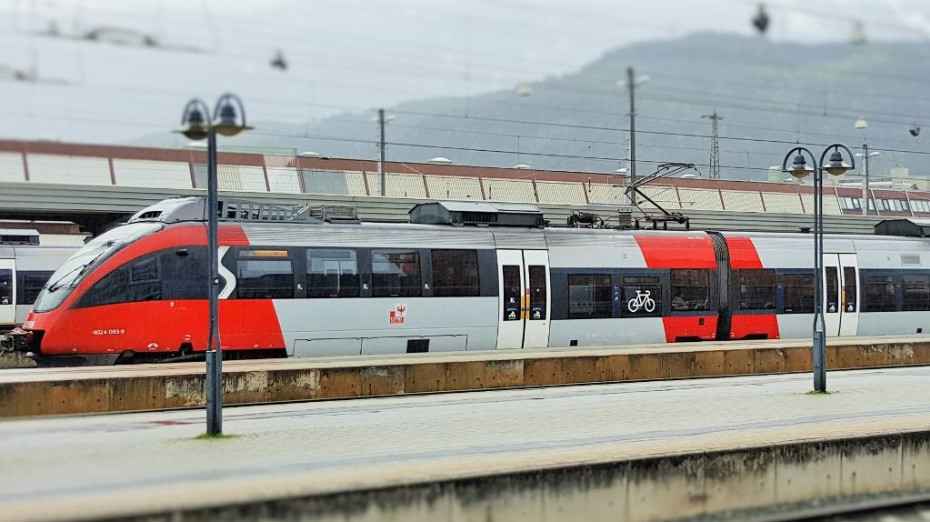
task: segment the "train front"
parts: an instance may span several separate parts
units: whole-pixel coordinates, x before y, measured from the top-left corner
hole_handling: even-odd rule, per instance
[[[49,279],[43,287],[23,325],[11,332],[14,350],[33,353],[35,357],[71,355],[88,353],[88,347],[76,341],[73,322],[67,319],[71,309],[87,286],[101,276],[99,268],[128,245],[163,228],[163,223],[140,222],[122,225],[107,232],[90,241],[69,258]],[[94,325],[86,325],[86,328],[94,329]]]

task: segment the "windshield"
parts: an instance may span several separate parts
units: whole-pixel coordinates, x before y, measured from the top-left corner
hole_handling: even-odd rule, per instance
[[[102,261],[127,244],[135,240],[154,232],[163,226],[158,223],[135,223],[121,226],[107,232],[90,241],[73,255],[51,276],[34,303],[34,312],[45,312],[53,309],[60,305],[70,292],[83,278],[90,270],[98,260]]]

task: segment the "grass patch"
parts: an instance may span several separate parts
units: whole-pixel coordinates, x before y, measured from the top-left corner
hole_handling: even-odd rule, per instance
[[[194,440],[224,440],[238,438],[240,435],[233,435],[221,433],[222,434],[213,434],[203,433],[194,438]]]
[[[839,392],[823,391],[823,392],[815,390],[811,390],[811,391],[806,392],[806,395],[819,396],[829,395],[838,393]]]

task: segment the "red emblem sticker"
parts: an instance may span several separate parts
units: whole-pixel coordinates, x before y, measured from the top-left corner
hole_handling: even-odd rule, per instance
[[[405,317],[407,308],[405,304],[397,304],[394,309],[389,312],[389,323],[392,325],[401,324],[405,324]]]

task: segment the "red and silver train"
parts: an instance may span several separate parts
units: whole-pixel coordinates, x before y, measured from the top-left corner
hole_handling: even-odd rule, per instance
[[[705,340],[800,338],[810,335],[813,309],[813,240],[803,234],[625,231],[597,229],[492,226],[505,221],[511,208],[498,216],[488,203],[433,203],[429,223],[442,213],[455,217],[447,223],[476,222],[491,226],[452,226],[448,224],[318,223],[222,221],[219,230],[219,255],[221,260],[220,335],[225,357],[346,355],[689,342]],[[177,357],[205,350],[208,326],[206,226],[200,197],[167,200],[140,212],[126,224],[97,237],[76,253],[50,278],[22,329],[19,346],[40,356],[89,355],[129,358]],[[880,335],[930,332],[930,241],[893,236],[833,235],[825,237],[825,309],[828,335]]]
[[[66,260],[77,251],[77,247],[40,245],[39,232],[35,230],[17,229],[0,229],[0,343],[5,339],[5,333],[23,322],[44,285],[55,270]]]

